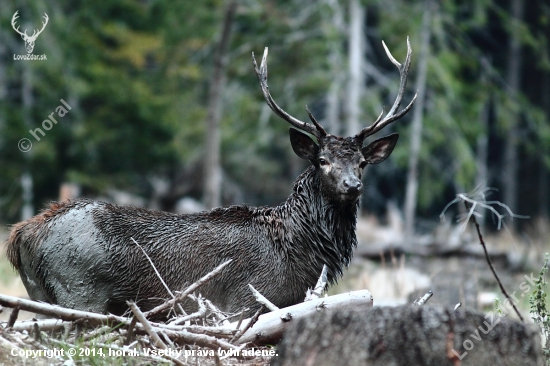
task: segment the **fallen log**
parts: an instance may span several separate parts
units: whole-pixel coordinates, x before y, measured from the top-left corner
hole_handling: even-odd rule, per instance
[[[488,315],[471,310],[456,310],[426,306],[403,306],[393,308],[385,307],[376,307],[366,311],[339,311],[317,314],[293,323],[288,327],[278,348],[278,357],[273,357],[272,366],[303,365],[335,365],[339,364],[372,366],[439,365],[459,366],[478,365],[542,365],[542,352],[538,327],[492,314]]]
[[[37,324],[39,328],[44,331],[60,330],[66,328],[64,327],[72,323],[69,321],[63,321],[59,319],[42,319],[40,320],[31,320],[17,321],[11,328],[12,330],[20,332],[25,331],[30,331],[34,328],[34,324]]]
[[[148,332],[161,332],[180,342],[199,343],[203,346],[210,344],[211,348],[221,347],[225,349],[234,348],[225,341],[215,339],[217,338],[226,338],[234,333],[242,332],[242,334],[235,338],[235,344],[253,343],[257,345],[273,344],[279,340],[287,324],[315,313],[330,310],[367,309],[371,307],[373,303],[371,294],[366,289],[327,297],[319,298],[261,315],[253,325],[247,329],[252,320],[246,319],[225,326],[213,327],[202,327],[194,325],[173,325],[150,322],[151,328]],[[0,305],[12,308],[18,307],[22,310],[33,312],[67,321],[86,320],[89,326],[101,326],[107,324],[113,326],[121,324],[127,326],[131,324],[131,318],[112,315],[106,315],[65,308],[58,306],[14,297],[0,294]],[[14,327],[22,330],[34,329],[34,323],[45,329],[61,328],[66,324],[55,320],[37,320],[31,322],[27,321],[21,324],[14,323]],[[135,329],[141,332],[147,331],[141,322],[136,322]]]
[[[0,294],[0,305],[12,308],[18,308],[25,311],[34,312],[49,317],[61,319],[65,321],[85,320],[88,321],[89,325],[105,325],[106,323],[117,324],[130,324],[131,319],[110,314],[106,315],[66,308],[56,305],[34,301],[6,295]]]
[[[319,312],[325,312],[325,310],[337,309],[340,311],[355,309],[364,311],[372,307],[373,303],[371,293],[366,290],[361,290],[327,297],[314,299],[309,301],[267,313],[260,316],[257,322],[240,337],[238,341],[239,344],[250,342],[259,345],[272,344],[279,341],[286,326],[290,323]],[[240,328],[244,328],[248,321],[243,321]],[[231,327],[236,326],[236,323],[231,323]]]

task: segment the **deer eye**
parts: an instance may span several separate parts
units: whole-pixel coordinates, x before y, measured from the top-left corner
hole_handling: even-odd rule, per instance
[[[326,159],[322,158],[319,159],[319,164],[322,165],[327,165],[328,163]]]
[[[367,165],[368,164],[367,161],[362,161],[359,166],[361,169],[364,169]]]

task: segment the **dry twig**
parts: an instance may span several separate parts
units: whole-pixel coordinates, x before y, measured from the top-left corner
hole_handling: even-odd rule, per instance
[[[504,296],[508,299],[519,318],[523,322],[524,320],[522,316],[519,312],[516,306],[512,297],[508,294],[503,285],[494,267],[489,255],[478,223],[476,219],[475,215],[472,215],[472,219],[476,229],[480,243],[484,251],[486,260]],[[467,210],[469,210],[468,202],[464,201]]]
[[[503,285],[494,267],[489,255],[478,223],[476,218],[482,215],[474,210],[478,206],[489,210],[498,218],[498,230],[503,225],[502,221],[505,216],[504,214],[500,214],[492,205],[497,205],[504,208],[510,216],[511,219],[515,218],[528,218],[528,216],[515,215],[508,206],[498,201],[486,201],[486,192],[494,189],[488,188],[481,191],[478,186],[471,194],[457,194],[455,199],[445,206],[445,207],[439,217],[444,221],[444,215],[447,209],[453,204],[463,201],[468,213],[464,216],[460,216],[458,220],[464,220],[463,230],[471,218],[472,220],[477,232],[480,243],[483,249],[486,260],[503,294],[509,301],[521,321],[524,321],[513,300],[508,294]]]
[[[54,305],[19,298],[0,294],[0,304],[12,308],[19,307],[21,310],[38,313],[46,316],[58,318],[67,321],[86,320],[89,324],[95,326],[108,324],[129,324],[130,320],[124,317],[113,315],[106,315],[72,309],[69,309]]]
[[[135,326],[137,322],[137,318],[135,317],[133,317],[129,326],[128,325],[128,329],[126,337],[124,343],[126,345],[130,344],[133,341],[134,333]]]
[[[163,349],[167,349],[168,348],[164,342],[160,338],[156,331],[154,330],[149,322],[141,311],[134,302],[127,301],[127,304],[130,308],[137,319],[143,326],[145,330],[153,340],[156,346]]]
[[[151,259],[146,252],[138,243],[133,237],[129,238],[140,248],[144,255],[148,260],[150,262],[151,266],[155,272],[155,273],[167,291],[170,296],[171,296],[173,300],[175,296],[165,282]]]
[[[259,292],[250,284],[248,285],[254,297],[255,297],[256,301],[265,306],[271,311],[276,311],[280,309],[277,306],[272,303]]]
[[[412,305],[413,306],[421,306],[423,305],[433,296],[433,292],[430,290],[424,295],[420,298],[415,300]]]
[[[263,310],[263,304],[256,312],[243,329],[238,331],[235,335],[229,342],[234,343],[239,340],[242,336],[248,330],[257,322],[262,310]]]
[[[148,318],[159,314],[171,307],[176,303],[181,301],[189,294],[190,294],[198,288],[221,272],[223,268],[233,261],[231,258],[217,267],[212,271],[187,288],[186,290],[181,293],[177,295],[175,299],[172,299],[144,313],[144,316]]]
[[[163,330],[164,333],[177,343],[182,344],[195,344],[199,346],[206,347],[211,349],[216,350],[220,348],[226,350],[232,349],[236,350],[240,348],[224,340],[215,337],[202,334],[197,334],[189,332],[186,330],[175,331],[167,330]]]
[[[143,248],[138,244],[136,240],[131,237],[130,239],[140,248],[146,258],[147,258],[160,281],[166,289],[169,294],[172,298],[173,299],[175,299],[175,296],[165,282],[151,259]],[[180,304],[178,304],[178,306],[182,314],[186,314]]]
[[[13,309],[9,317],[8,324],[8,328],[13,326],[17,320],[20,309],[20,308],[21,307],[16,305]]]
[[[189,315],[181,317],[179,317],[169,323],[169,325],[179,325],[191,320],[201,318],[205,316],[207,311],[207,308],[201,296],[195,297],[191,295],[187,295],[190,297],[194,300],[196,300],[198,304],[198,311]]]
[[[525,219],[530,217],[528,216],[518,215],[513,213],[508,206],[498,201],[487,201],[486,198],[494,188],[487,188],[481,191],[479,186],[468,194],[462,193],[456,195],[455,199],[447,204],[440,215],[440,220],[445,221],[445,213],[449,207],[456,203],[462,201],[471,205],[471,207],[466,206],[468,213],[464,216],[459,214],[457,221],[465,221],[461,230],[464,230],[471,217],[483,217],[480,213],[474,210],[479,207],[489,210],[498,220],[497,228],[499,231],[503,224],[503,219],[507,216],[498,212],[493,205],[501,206],[509,215],[511,219],[516,218],[521,218]]]
[[[328,281],[327,278],[327,274],[328,268],[325,263],[322,269],[321,274],[313,290],[308,289],[305,300],[303,301],[308,301],[319,298],[322,294],[325,289],[326,286]]]

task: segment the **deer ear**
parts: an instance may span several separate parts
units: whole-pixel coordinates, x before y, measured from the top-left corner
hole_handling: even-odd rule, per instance
[[[395,146],[399,136],[398,134],[391,134],[391,135],[381,138],[373,142],[367,146],[362,148],[362,153],[368,164],[377,164],[383,162],[392,152]]]
[[[294,128],[290,128],[289,132],[291,144],[294,151],[299,157],[303,159],[307,159],[313,162],[316,157],[317,157],[319,149],[318,145],[307,135]]]

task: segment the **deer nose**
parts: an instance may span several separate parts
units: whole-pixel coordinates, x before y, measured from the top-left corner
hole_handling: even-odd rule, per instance
[[[361,191],[362,187],[362,182],[358,180],[351,180],[345,179],[343,183],[344,188],[346,189],[347,193],[357,193]]]

